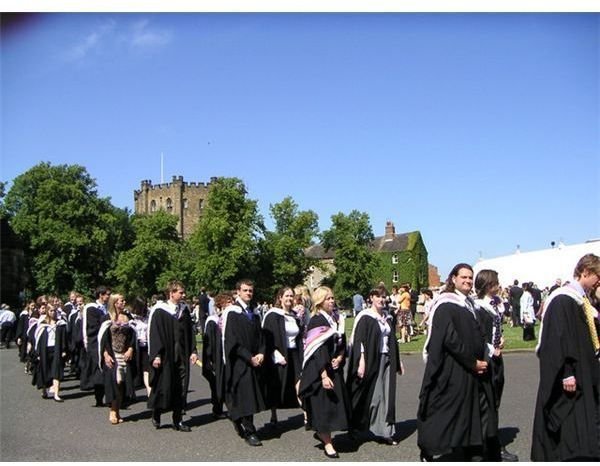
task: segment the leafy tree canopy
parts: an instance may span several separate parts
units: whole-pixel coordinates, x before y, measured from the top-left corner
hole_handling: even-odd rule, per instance
[[[48,162],[42,162],[16,178],[4,199],[4,210],[14,231],[21,236],[25,244],[26,263],[32,278],[31,289],[37,293],[50,292],[65,294],[71,289],[87,291],[104,281],[104,274],[110,267],[118,250],[131,240],[131,229],[128,224],[128,213],[124,210],[113,207],[108,199],[98,197],[95,180],[89,175],[84,167],[77,165],[63,165],[53,166]]]
[[[135,233],[135,240],[131,249],[121,252],[116,263],[116,267],[110,272],[109,277],[116,280],[118,288],[128,296],[137,295],[148,297],[164,289],[166,282],[162,283],[162,274],[166,273],[172,266],[173,260],[178,254],[181,243],[177,233],[177,217],[162,211],[147,215],[137,215],[133,217],[132,222]]]
[[[266,232],[262,245],[261,270],[263,277],[261,281],[266,287],[266,291],[271,298],[282,285],[293,286],[303,283],[311,266],[315,265],[318,261],[305,255],[304,250],[312,243],[313,239],[318,233],[318,215],[312,211],[299,211],[297,205],[291,197],[286,197],[279,203],[270,206],[270,212],[275,224],[274,232]]]
[[[211,184],[204,213],[189,241],[195,263],[193,267],[193,285],[197,290],[201,285],[213,290],[232,289],[238,279],[245,277],[255,277],[257,272],[258,252],[258,240],[264,233],[263,220],[258,211],[257,201],[246,198],[246,187],[240,179],[223,177],[216,180]]]
[[[373,233],[368,214],[354,210],[348,215],[341,213],[332,216],[332,225],[330,229],[322,233],[322,244],[325,249],[335,249],[335,272],[331,279],[337,299],[341,302],[347,302],[355,292],[366,294],[373,285],[374,275],[378,260],[375,254],[370,250],[369,246],[374,239]]]

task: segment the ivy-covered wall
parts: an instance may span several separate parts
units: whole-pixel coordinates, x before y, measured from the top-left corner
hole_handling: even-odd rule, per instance
[[[413,232],[409,234],[407,249],[403,251],[393,252],[378,252],[377,254],[380,258],[378,270],[376,274],[376,282],[383,281],[390,292],[392,286],[410,282],[412,288],[418,290],[429,286],[428,279],[428,257],[426,249],[419,232]],[[393,256],[397,256],[397,263],[393,263]],[[397,281],[393,280],[394,276],[394,272],[397,272]]]

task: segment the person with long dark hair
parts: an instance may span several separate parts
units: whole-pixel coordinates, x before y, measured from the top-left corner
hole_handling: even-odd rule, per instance
[[[426,363],[419,399],[417,418],[418,444],[421,450],[421,460],[430,461],[437,455],[439,459],[460,461],[481,460],[499,460],[499,453],[492,450],[497,434],[497,425],[495,405],[488,369],[486,337],[484,327],[470,295],[473,285],[473,268],[467,264],[461,263],[454,266],[447,279],[445,291],[436,300],[430,314],[430,329],[423,350]]]
[[[221,317],[223,310],[233,303],[233,296],[229,293],[221,293],[214,298],[215,304],[215,314],[208,316],[205,322],[205,326],[202,332],[203,343],[202,348],[202,374],[209,383],[211,393],[212,415],[216,420],[224,416],[223,410],[224,398],[224,362],[223,358],[222,325]]]
[[[504,374],[504,365],[502,353],[504,346],[504,341],[502,323],[503,308],[501,299],[497,295],[500,289],[498,274],[495,270],[484,269],[479,272],[475,279],[475,289],[477,294],[477,298],[474,303],[482,313],[482,319],[484,323],[486,331],[486,340],[491,352],[491,357],[489,361],[489,371],[494,392],[495,406],[497,412],[499,409],[505,381]],[[518,461],[518,456],[507,451],[505,446],[501,444],[501,457],[502,461]],[[498,419],[498,413],[495,418]]]
[[[136,377],[135,386],[138,387],[143,385],[146,389],[147,396],[150,397],[151,389],[149,382],[150,364],[148,356],[148,318],[149,310],[145,299],[140,296],[136,296],[131,303],[131,311],[133,315],[133,319],[130,323],[135,330],[137,342],[135,355],[136,359]]]
[[[384,310],[386,295],[379,289],[373,289],[369,294],[370,308],[363,310],[355,319],[349,346],[347,385],[351,401],[351,427],[360,432],[368,432],[390,445],[398,445],[395,435],[396,412],[395,407],[397,374],[402,374],[401,362],[392,319]]]
[[[312,315],[308,325],[303,360],[303,367],[300,381],[299,394],[307,415],[307,428],[316,431],[315,438],[322,442],[325,455],[329,458],[340,458],[333,445],[331,433],[335,431],[344,431],[349,429],[350,405],[343,374],[345,359],[346,345],[344,331],[339,325],[339,321],[334,313],[335,305],[335,299],[332,290],[327,287],[321,286],[314,291],[312,299],[313,306]]]
[[[274,427],[278,422],[276,409],[283,409],[298,408],[300,405],[297,394],[300,376],[303,345],[302,325],[298,317],[293,310],[294,302],[294,290],[290,287],[283,287],[277,294],[274,305],[265,315],[263,321],[263,330],[266,342],[266,383],[267,403],[271,410],[271,423]]]

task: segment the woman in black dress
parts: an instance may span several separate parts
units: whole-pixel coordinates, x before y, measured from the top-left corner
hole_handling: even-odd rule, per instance
[[[101,362],[106,402],[109,406],[109,420],[111,424],[116,425],[123,422],[119,412],[125,398],[134,399],[135,395],[134,381],[135,375],[135,368],[134,349],[136,341],[136,333],[133,327],[129,325],[129,317],[125,312],[125,300],[121,294],[112,294],[109,299],[109,311],[110,319],[102,323],[98,336],[98,344],[99,358]]]
[[[221,312],[233,303],[233,296],[229,293],[221,293],[214,298],[216,314],[208,316],[205,321],[205,326],[202,330],[203,345],[202,346],[202,374],[209,383],[211,391],[212,414],[216,420],[224,416],[223,410],[224,398],[224,367]]]
[[[312,429],[316,431],[315,437],[324,443],[324,454],[330,458],[340,458],[332,445],[331,432],[347,430],[349,426],[349,402],[343,375],[343,369],[345,353],[345,340],[343,327],[334,313],[335,301],[332,290],[326,287],[318,287],[313,294],[313,307],[312,316],[308,324],[299,394],[307,414],[307,429]]]
[[[65,360],[67,353],[67,325],[65,321],[57,318],[58,312],[56,307],[52,304],[47,304],[46,313],[40,317],[35,330],[33,354],[37,362],[34,373],[32,382],[37,388],[42,390],[42,398],[49,398],[48,388],[52,387],[53,397],[55,401],[60,402],[64,401],[59,397],[60,383],[64,378],[64,370]]]
[[[391,445],[397,445],[395,434],[395,423],[396,375],[402,373],[401,364],[394,328],[393,320],[384,310],[386,295],[379,289],[372,289],[369,295],[371,307],[359,313],[354,322],[350,343],[347,383],[352,409],[352,428],[360,432],[368,432]]]
[[[271,424],[276,425],[278,420],[276,412],[277,408],[285,409],[296,408],[300,406],[297,395],[301,369],[301,354],[303,347],[301,324],[293,309],[294,303],[294,290],[290,287],[284,287],[277,294],[274,305],[264,316],[263,325],[263,331],[265,336],[267,351],[266,359],[267,401],[268,405],[271,409]]]

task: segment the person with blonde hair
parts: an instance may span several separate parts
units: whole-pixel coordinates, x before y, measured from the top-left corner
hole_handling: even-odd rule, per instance
[[[134,375],[135,368],[134,361],[134,351],[136,340],[135,330],[129,324],[129,318],[125,312],[125,298],[119,294],[111,294],[108,303],[108,312],[111,319],[102,323],[98,334],[99,348],[99,358],[103,372],[104,389],[106,401],[109,405],[109,420],[111,424],[116,425],[123,422],[119,412],[125,397],[135,398]]]
[[[343,376],[343,370],[346,348],[344,332],[338,328],[338,322],[334,315],[335,299],[331,288],[321,286],[314,291],[312,299],[313,305],[312,316],[308,324],[303,360],[303,366],[299,389],[299,396],[303,402],[307,415],[307,429],[316,430],[315,437],[323,443],[325,455],[329,458],[340,458],[332,443],[331,432],[348,430],[349,424],[349,401]]]
[[[600,457],[600,410],[598,394],[600,390],[600,344],[598,334],[598,313],[590,303],[590,297],[600,285],[600,257],[593,254],[586,254],[578,261],[573,274],[575,279],[552,292],[546,302],[536,350],[540,368],[539,385],[535,410],[531,454],[532,461],[598,461]]]
[[[32,383],[42,390],[42,398],[50,398],[48,388],[52,387],[53,399],[58,402],[63,402],[59,395],[60,385],[60,381],[64,379],[64,359],[67,354],[67,325],[65,321],[58,318],[58,310],[56,306],[48,303],[45,314],[41,315],[38,321],[34,339],[34,354],[37,360]]]

